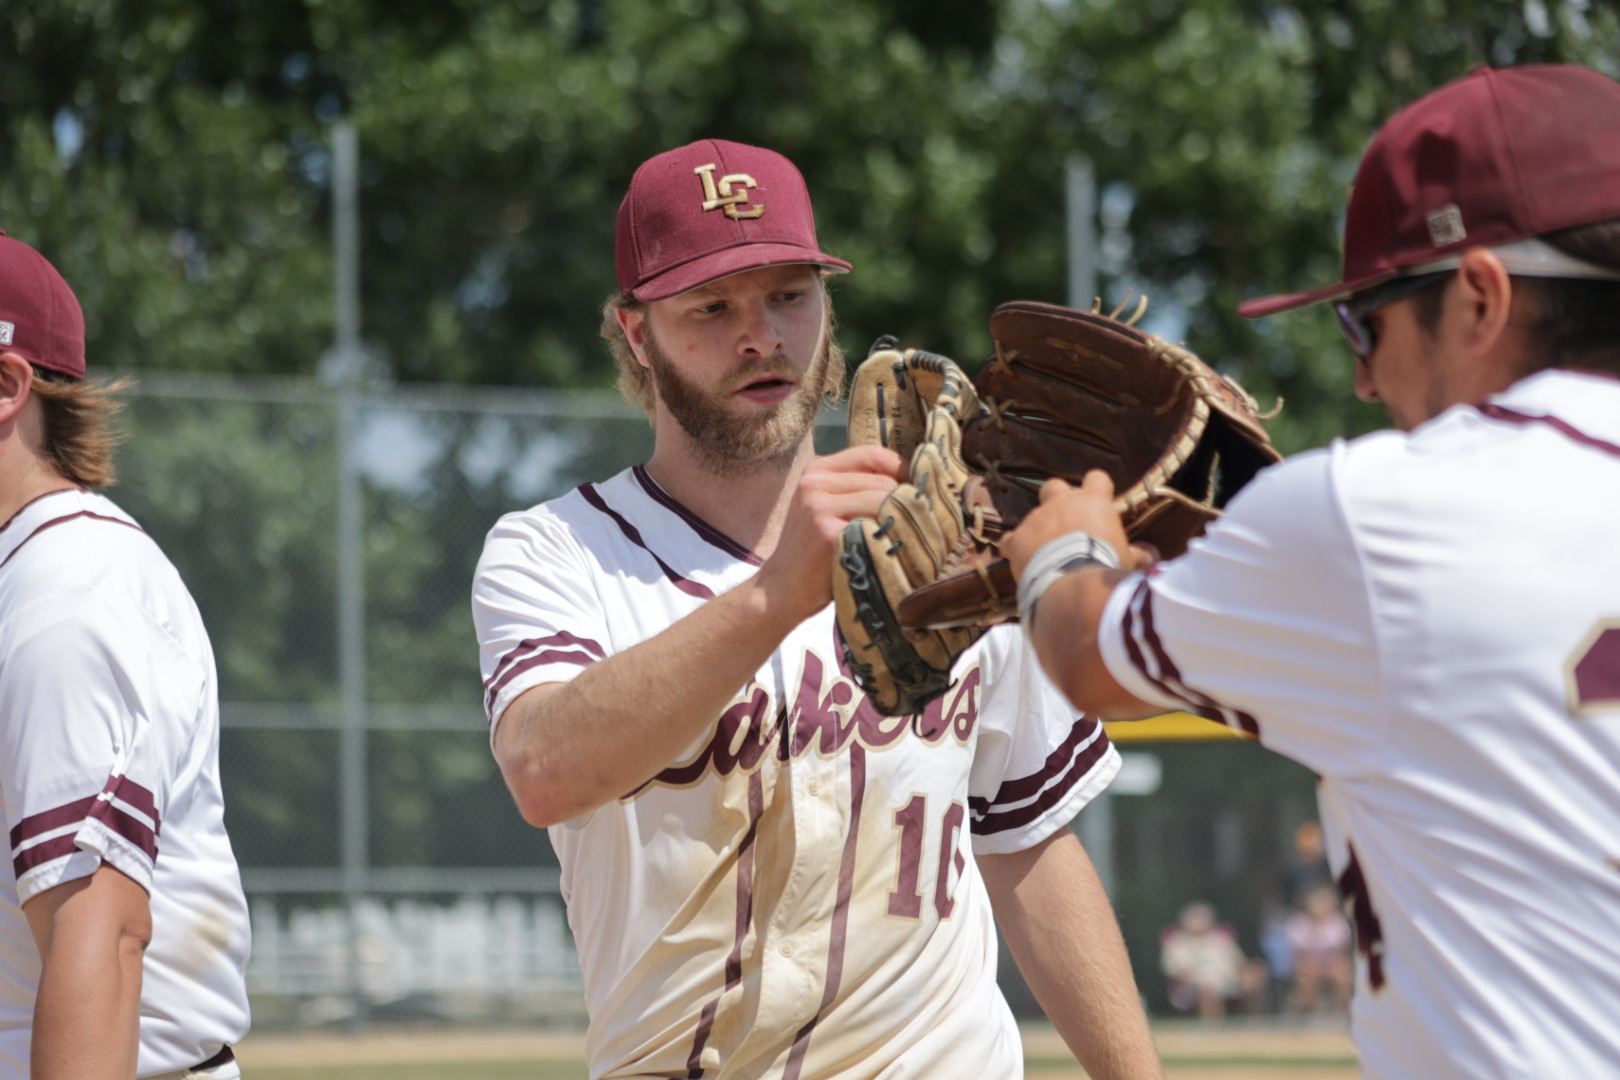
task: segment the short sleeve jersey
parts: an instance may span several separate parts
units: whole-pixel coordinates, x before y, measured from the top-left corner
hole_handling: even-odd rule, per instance
[[[1189,554],[1118,587],[1104,614],[1101,647],[1111,673],[1139,698],[1221,719],[1320,774],[1319,800],[1330,856],[1356,932],[1359,960],[1352,1024],[1367,1077],[1385,1080],[1620,1076],[1620,767],[1620,380],[1550,370],[1526,379],[1481,407],[1456,407],[1411,433],[1382,432],[1293,459],[1262,474]]]
[[[33,1005],[42,966],[21,905],[47,890],[111,865],[148,892],[154,933],[143,963],[138,1075],[161,1074],[198,1064],[245,1035],[249,1023],[244,977],[249,945],[248,916],[237,867],[224,827],[218,767],[218,719],[213,656],[197,610],[174,568],[136,522],[105,497],[70,489],[30,502],[0,530],[0,795],[11,855],[0,870],[0,1080],[27,1078]]]
[[[987,895],[971,852],[1006,853],[1032,846],[1062,828],[1119,768],[1100,722],[1076,715],[1045,678],[1014,627],[989,632],[959,663],[950,692],[916,717],[880,717],[844,670],[831,606],[794,631],[693,745],[634,792],[550,830],[584,975],[590,1022],[586,1049],[592,1076],[1012,1077],[1023,1071],[1019,1035],[995,981],[997,943]],[[758,571],[760,559],[690,514],[639,468],[500,521],[488,537],[472,596],[492,724],[525,689],[571,679],[600,661],[651,637]],[[659,686],[635,691],[656,700]]]

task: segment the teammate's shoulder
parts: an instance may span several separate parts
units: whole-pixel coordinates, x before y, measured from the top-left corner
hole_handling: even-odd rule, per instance
[[[74,490],[53,493],[25,506],[0,533],[0,557],[14,578],[42,579],[47,585],[90,584],[131,569],[141,570],[168,561],[137,521],[106,497],[88,491]]]

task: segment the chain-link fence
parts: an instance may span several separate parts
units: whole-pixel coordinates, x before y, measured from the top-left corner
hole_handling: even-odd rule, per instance
[[[512,804],[489,752],[468,591],[485,534],[499,516],[647,459],[652,441],[646,421],[610,393],[383,387],[345,394],[310,379],[243,380],[143,375],[130,393],[115,498],[141,521],[181,570],[206,619],[219,663],[228,822],[252,906],[255,944],[249,979],[259,1026],[430,1020],[574,1023],[581,1019],[580,978],[557,890],[557,864],[544,832],[524,824]],[[1209,900],[1254,958],[1287,898],[1285,880],[1294,830],[1313,813],[1310,774],[1249,743],[1131,745],[1133,780],[1082,817],[1079,828],[1111,885],[1141,986],[1155,1012],[1169,1007],[1158,961],[1159,935],[1188,900]],[[817,436],[824,451],[843,443],[841,421],[829,416]],[[1022,1011],[1034,1006],[1013,973],[1007,991]]]

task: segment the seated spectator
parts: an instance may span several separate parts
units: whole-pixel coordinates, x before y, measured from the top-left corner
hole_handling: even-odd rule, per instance
[[[1262,1008],[1267,978],[1266,963],[1246,958],[1230,926],[1217,922],[1214,909],[1207,902],[1197,901],[1184,906],[1178,921],[1161,935],[1161,967],[1169,981],[1168,1000],[1179,1012],[1194,1014],[1207,1021],[1225,1016],[1230,1002],[1242,999],[1252,1013]]]
[[[1329,886],[1320,886],[1307,893],[1303,910],[1288,919],[1287,934],[1292,950],[1295,972],[1294,989],[1289,1008],[1299,1013],[1346,1012],[1354,979],[1351,927],[1339,908],[1337,891]],[[1331,990],[1332,1002],[1325,1001],[1324,988]]]

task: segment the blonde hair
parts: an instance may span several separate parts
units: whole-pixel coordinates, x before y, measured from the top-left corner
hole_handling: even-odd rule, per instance
[[[111,453],[125,436],[112,423],[125,404],[116,397],[130,384],[127,376],[108,382],[97,380],[66,381],[44,378],[36,372],[32,377],[30,391],[41,401],[43,424],[42,455],[52,467],[66,479],[82,487],[99,488],[112,485],[116,476]]]
[[[606,341],[618,367],[617,387],[627,402],[640,408],[651,421],[655,414],[655,397],[651,372],[638,361],[617,316],[618,311],[645,313],[648,305],[625,293],[616,292],[605,301],[602,308],[601,337]],[[824,271],[820,276],[824,303],[823,346],[828,352],[829,362],[822,392],[823,403],[829,406],[836,405],[843,399],[846,360],[835,334],[837,325],[830,296],[826,289]]]

